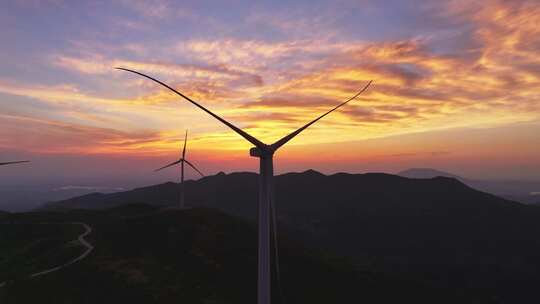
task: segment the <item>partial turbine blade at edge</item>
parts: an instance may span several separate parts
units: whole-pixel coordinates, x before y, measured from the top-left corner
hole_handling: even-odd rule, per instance
[[[187,140],[187,133],[188,131],[186,130],[184,143],[182,155],[182,159],[185,159],[186,150]]]
[[[17,164],[22,163],[27,163],[31,161],[26,161],[26,160],[24,161],[20,161],[4,162],[0,163],[0,166],[3,165]]]
[[[196,168],[193,164],[186,160],[183,160],[196,171],[203,177],[204,177],[204,174]]]
[[[361,94],[369,87],[372,82],[373,81],[369,81],[367,85],[360,91],[356,94],[350,98],[338,105],[322,115],[295,131],[279,140],[270,146],[274,152],[297,135],[310,126],[327,115],[341,107],[351,101],[358,97]]]
[[[257,147],[263,149],[267,146],[254,137],[222,118],[212,112],[185,95],[179,92],[173,88],[166,84],[152,77],[136,71],[132,70],[126,68],[116,67],[116,69],[134,73],[151,80],[167,88],[183,98],[199,108],[207,113],[227,126],[233,130],[248,141]]]
[[[182,159],[179,160],[174,162],[160,168],[153,171],[156,172],[164,169],[175,165],[183,161],[182,160]]]

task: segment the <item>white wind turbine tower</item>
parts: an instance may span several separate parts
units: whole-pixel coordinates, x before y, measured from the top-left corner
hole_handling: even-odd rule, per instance
[[[273,183],[273,154],[282,146],[304,130],[319,120],[357,97],[367,89],[372,81],[369,81],[363,89],[353,96],[300,128],[270,145],[265,144],[249,134],[220,117],[188,97],[166,84],[156,79],[142,73],[132,70],[124,68],[115,68],[137,74],[160,84],[183,98],[207,113],[233,130],[256,147],[250,148],[250,156],[260,158],[259,187],[258,236],[258,291],[257,289],[258,304],[270,304],[271,292],[270,283],[271,279],[270,256],[270,236],[271,211],[274,210],[273,201],[274,194]]]
[[[26,163],[30,161],[13,161],[11,162],[4,162],[0,163],[0,166],[13,164]]]
[[[186,153],[187,137],[187,129],[186,131],[184,143],[184,144],[181,156],[181,158],[176,161],[169,164],[154,171],[156,171],[156,172],[161,170],[175,165],[180,164],[181,168],[180,192],[179,206],[182,210],[185,206],[185,202],[184,201],[185,197],[184,192],[185,187],[184,184],[184,163],[188,164],[191,167],[196,171],[203,177],[204,177],[203,173],[197,169],[194,165],[185,158]]]

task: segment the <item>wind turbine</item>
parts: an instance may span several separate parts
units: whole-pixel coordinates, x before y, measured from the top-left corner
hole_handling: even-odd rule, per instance
[[[258,304],[270,304],[271,293],[270,284],[271,279],[270,256],[270,236],[271,213],[274,209],[273,202],[274,195],[273,180],[273,156],[276,151],[285,144],[304,130],[322,118],[346,104],[357,97],[367,89],[372,81],[368,82],[363,89],[353,96],[300,128],[270,145],[265,144],[229,122],[215,114],[195,101],[166,84],[154,78],[131,69],[117,67],[117,69],[137,74],[153,81],[165,87],[183,98],[221,122],[233,130],[256,147],[250,148],[250,156],[260,158],[259,187],[258,236],[258,288],[257,290]]]
[[[182,154],[180,159],[167,165],[156,170],[154,171],[156,172],[175,165],[180,164],[181,168],[180,194],[180,208],[184,208],[185,207],[184,198],[184,163],[188,164],[191,167],[196,171],[203,177],[204,177],[203,173],[196,168],[192,163],[185,159],[186,152],[187,138],[187,129],[186,131],[184,143]]]
[[[13,164],[26,163],[30,161],[13,161],[11,162],[4,162],[0,163],[0,166]]]

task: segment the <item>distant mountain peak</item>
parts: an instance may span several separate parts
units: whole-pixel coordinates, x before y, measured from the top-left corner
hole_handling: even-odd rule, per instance
[[[446,177],[458,179],[462,179],[460,176],[456,175],[446,172],[430,168],[411,168],[406,170],[405,170],[398,173],[397,175],[404,177],[411,178],[425,178]]]

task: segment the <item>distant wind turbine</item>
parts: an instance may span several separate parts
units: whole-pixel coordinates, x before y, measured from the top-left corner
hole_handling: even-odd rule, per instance
[[[31,162],[29,161],[14,161],[10,162],[4,162],[0,163],[0,166],[13,164],[26,163]]]
[[[273,155],[278,149],[297,135],[322,118],[356,98],[368,88],[372,81],[368,82],[363,89],[353,96],[300,128],[270,145],[265,144],[212,112],[185,95],[166,84],[156,79],[142,73],[132,70],[124,68],[115,68],[137,74],[158,83],[167,88],[218,120],[233,130],[256,147],[250,148],[250,156],[260,158],[260,164],[259,182],[258,243],[258,304],[270,304],[271,293],[270,246],[271,234],[270,236],[271,211],[275,210],[273,199],[274,199],[273,178]]]
[[[182,154],[180,159],[167,165],[156,170],[155,169],[156,172],[161,170],[175,165],[180,164],[181,168],[180,192],[180,198],[179,205],[180,203],[180,208],[184,208],[185,207],[185,203],[184,201],[185,197],[184,192],[185,187],[184,184],[184,163],[188,164],[191,167],[196,171],[204,178],[204,174],[193,165],[192,163],[185,159],[186,152],[187,138],[187,129],[186,131],[184,143]]]

